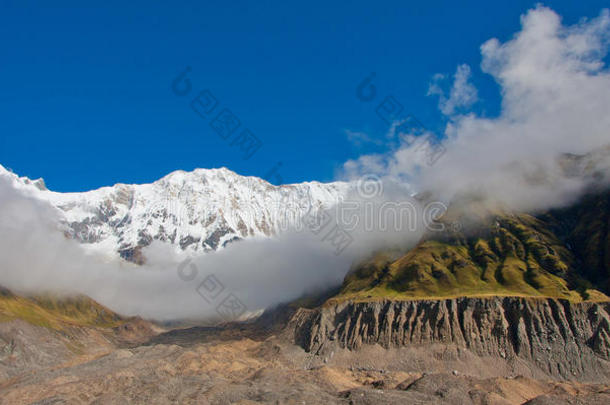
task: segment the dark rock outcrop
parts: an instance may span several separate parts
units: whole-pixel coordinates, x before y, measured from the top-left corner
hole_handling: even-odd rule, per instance
[[[500,361],[526,361],[550,376],[568,379],[586,377],[598,372],[610,377],[610,303],[573,303],[565,300],[506,297],[464,298],[437,300],[358,302],[346,302],[334,305],[326,305],[314,310],[301,309],[294,315],[289,325],[294,332],[294,341],[309,352],[316,354],[337,346],[355,351],[365,345],[378,344],[385,348],[402,347],[410,345],[449,344],[464,348],[477,355],[496,358]]]

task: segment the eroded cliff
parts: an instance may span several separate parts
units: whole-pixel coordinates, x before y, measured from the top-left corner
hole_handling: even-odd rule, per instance
[[[347,301],[310,310],[301,309],[293,316],[290,326],[294,331],[295,342],[311,353],[320,354],[337,347],[356,351],[364,345],[378,344],[386,348],[436,344],[454,345],[480,356],[495,358],[499,361],[507,362],[524,361],[551,376],[564,379],[597,379],[610,377],[610,303],[596,303],[590,302],[574,303],[566,300],[507,297],[491,297],[487,298],[464,298],[432,300],[358,302]]]

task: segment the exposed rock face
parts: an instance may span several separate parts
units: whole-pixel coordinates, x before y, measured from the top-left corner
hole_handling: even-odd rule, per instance
[[[610,303],[574,303],[564,300],[547,299],[505,298],[495,297],[491,298],[465,298],[438,300],[365,302],[359,303],[347,302],[332,306],[326,306],[313,310],[299,310],[292,319],[296,342],[309,352],[320,353],[335,345],[352,350],[358,349],[363,345],[379,344],[385,348],[438,343],[456,345],[481,356],[497,357],[501,361],[525,360],[551,376],[561,378],[586,377],[600,372],[608,378],[610,374]]]

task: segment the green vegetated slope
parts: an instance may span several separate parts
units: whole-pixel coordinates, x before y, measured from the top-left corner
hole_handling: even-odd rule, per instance
[[[33,297],[25,297],[17,295],[6,289],[0,287],[0,323],[16,319],[20,319],[35,325],[47,327],[59,330],[69,326],[83,326],[116,327],[125,321],[120,316],[89,298],[82,296],[66,298],[61,298],[49,295]]]
[[[564,240],[569,248],[574,251],[577,258],[579,274],[584,278],[607,293],[610,293],[610,191],[600,195],[588,196],[580,203],[566,209],[554,211],[549,214],[548,218],[554,219],[555,223],[554,231]]]
[[[610,293],[610,236],[608,231],[610,218],[610,191],[589,196],[570,208],[548,212],[542,215],[508,214],[491,215],[476,226],[462,232],[447,232],[432,234],[403,256],[395,259],[384,253],[379,253],[350,272],[345,279],[340,293],[335,299],[427,298],[492,295],[565,298],[573,301],[592,300],[610,300],[605,294]]]

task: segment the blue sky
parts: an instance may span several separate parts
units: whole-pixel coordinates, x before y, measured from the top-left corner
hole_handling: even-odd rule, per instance
[[[375,106],[390,94],[400,101],[406,113],[412,113],[429,128],[441,132],[445,123],[435,98],[425,96],[434,73],[454,74],[457,64],[470,64],[480,99],[474,108],[479,114],[493,116],[499,112],[498,86],[480,70],[480,44],[494,36],[503,41],[519,30],[519,16],[536,3],[528,1],[498,3],[486,1],[352,2],[343,6],[326,2],[183,2],[179,5],[156,2],[105,2],[85,7],[81,2],[54,2],[54,7],[44,7],[28,1],[3,1],[0,6],[0,163],[19,174],[34,178],[44,177],[49,188],[59,191],[81,191],[117,183],[151,182],[172,171],[225,166],[241,174],[264,176],[281,161],[279,173],[284,183],[312,180],[333,181],[343,162],[381,147],[373,145],[358,146],[349,141],[345,130],[360,131],[382,140],[388,126],[375,114]],[[238,146],[221,138],[209,124],[217,112],[228,107],[241,123],[236,133],[248,128],[263,144],[253,156],[244,160]],[[564,24],[573,24],[583,17],[595,17],[607,3],[600,1],[577,2],[549,1],[543,3],[562,15]],[[190,99],[207,88],[219,102],[211,118],[202,118],[189,107]],[[371,72],[375,72],[376,99],[366,103],[356,98],[356,87]],[[181,97],[171,92],[172,79],[190,65],[191,94]]]

